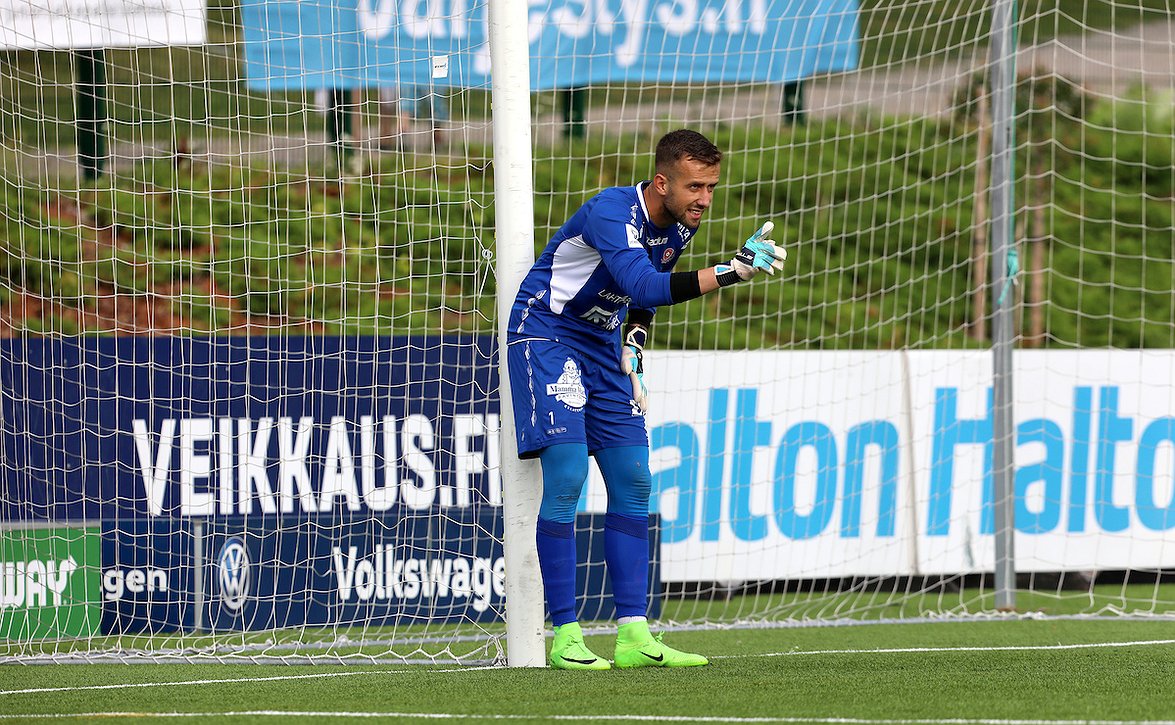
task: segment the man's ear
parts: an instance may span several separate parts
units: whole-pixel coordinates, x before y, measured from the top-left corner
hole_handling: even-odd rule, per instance
[[[666,175],[661,173],[655,173],[652,182],[652,186],[657,193],[663,196],[667,194],[667,189],[669,181]]]

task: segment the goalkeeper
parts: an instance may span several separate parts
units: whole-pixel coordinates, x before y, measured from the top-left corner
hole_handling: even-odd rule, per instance
[[[642,355],[656,307],[683,302],[782,268],[786,253],[770,241],[771,221],[764,224],[727,263],[687,273],[672,271],[712,202],[720,174],[721,150],[696,131],[678,130],[665,135],[656,146],[654,179],[633,186],[609,188],[589,200],[557,231],[523,281],[510,315],[507,352],[520,457],[541,459],[543,490],[537,526],[537,550],[549,613],[555,634],[548,662],[555,668],[602,670],[612,665],[586,648],[576,616],[576,546],[573,529],[577,505],[588,471],[588,455],[595,457],[606,483],[605,554],[619,625],[614,657],[616,667],[682,667],[708,664],[706,657],[673,649],[651,634],[647,621],[648,561],[648,517],[651,482]]]

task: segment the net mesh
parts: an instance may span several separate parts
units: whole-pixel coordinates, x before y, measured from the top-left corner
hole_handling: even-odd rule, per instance
[[[0,63],[0,491],[0,659],[500,662],[504,646],[497,386],[494,171],[483,3],[361,3],[345,23],[335,4],[299,3],[295,15],[270,15],[280,3],[169,4],[170,29],[148,23],[96,41],[23,23],[33,5],[11,0]],[[649,27],[697,41],[660,51],[634,28],[630,5],[553,3],[530,8],[532,41],[553,27],[558,42],[532,45],[535,237],[539,246],[595,192],[649,178],[656,139],[679,126],[706,132],[725,153],[717,201],[677,270],[722,263],[767,218],[789,256],[784,274],[658,311],[646,357],[654,491],[653,613],[666,626],[754,626],[1007,615],[994,611],[991,479],[991,113],[987,79],[991,16],[987,1],[798,2],[664,4],[649,8]],[[1167,0],[1019,4],[1014,145],[1016,284],[1007,290],[1015,310],[1017,608],[1052,615],[1171,616],[1175,513],[1175,297],[1171,297],[1175,114],[1172,8]],[[581,618],[606,623],[612,610],[601,563],[604,487],[594,467],[580,504]],[[824,21],[800,33],[793,22],[763,43],[756,21],[795,15],[799,7]],[[664,73],[654,81],[598,80],[646,56]],[[772,62],[804,70],[770,82],[723,71]],[[575,41],[591,28],[611,40],[590,53]],[[847,21],[853,41],[848,56],[833,30]]]

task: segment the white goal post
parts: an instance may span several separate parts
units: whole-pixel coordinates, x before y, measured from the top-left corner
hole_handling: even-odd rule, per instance
[[[495,203],[499,211],[496,231],[498,295],[499,403],[503,425],[502,448],[503,509],[506,585],[507,656],[510,666],[537,667],[546,665],[543,589],[535,547],[536,525],[542,492],[541,473],[537,460],[518,460],[505,351],[509,316],[519,286],[534,261],[534,219],[530,117],[529,45],[521,40],[526,37],[527,3],[522,0],[497,0],[489,5],[489,40],[494,71],[492,92],[495,165]]]

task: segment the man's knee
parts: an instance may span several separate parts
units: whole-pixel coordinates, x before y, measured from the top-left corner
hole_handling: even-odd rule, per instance
[[[596,452],[596,459],[604,476],[608,495],[608,512],[630,516],[647,516],[651,491],[651,476],[648,463],[648,448],[643,446],[625,446]]]
[[[582,488],[588,474],[588,458],[586,446],[582,444],[559,444],[544,449],[540,455],[543,474],[543,493],[539,516],[546,520],[564,523],[574,521]]]

